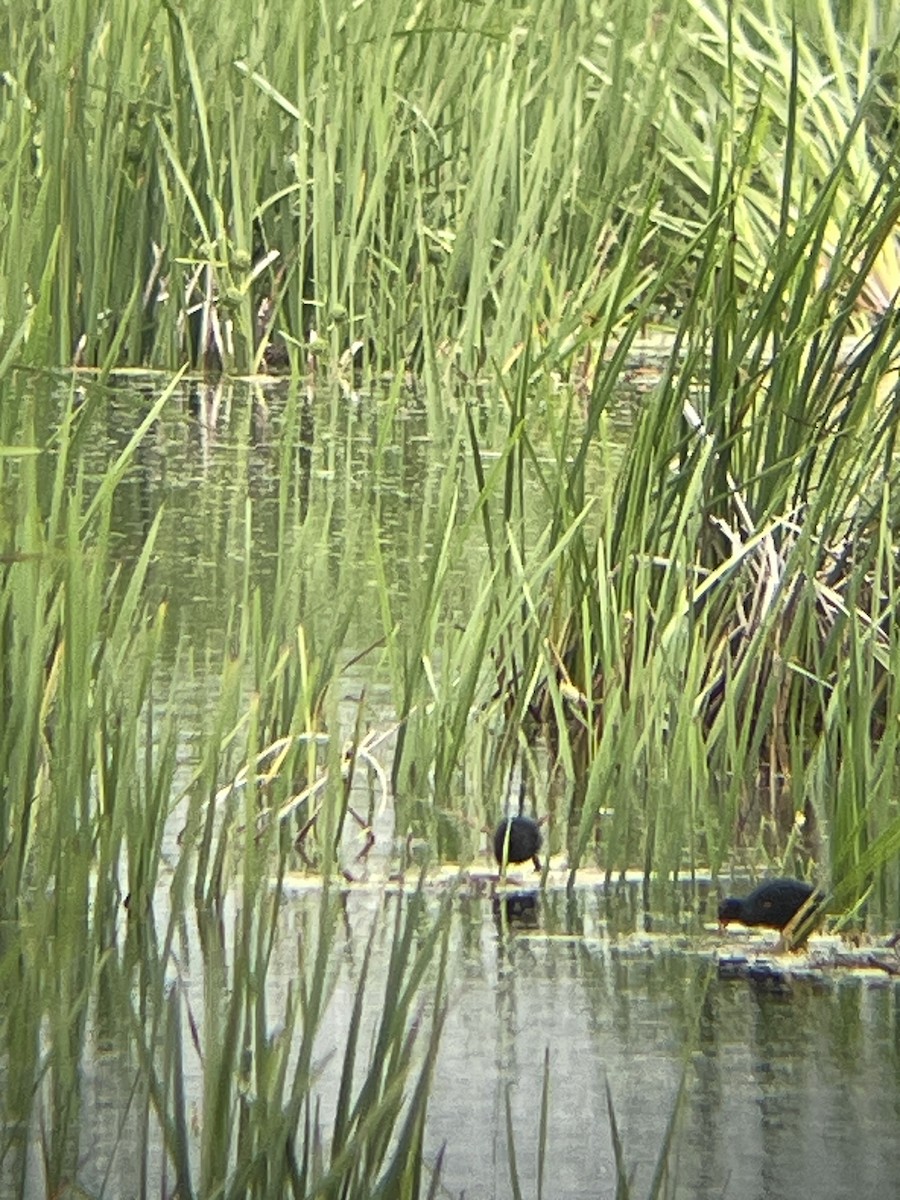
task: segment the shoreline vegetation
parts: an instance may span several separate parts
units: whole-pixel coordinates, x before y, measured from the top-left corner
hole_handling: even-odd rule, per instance
[[[795,4],[796,25],[770,5],[763,18],[748,5],[696,0],[599,6],[538,0],[525,8],[375,0],[352,6],[238,5],[213,15],[196,3],[49,3],[40,9],[13,1],[0,20],[9,59],[2,64],[4,245],[0,348],[41,365],[209,366],[247,374],[270,358],[300,366],[312,343],[323,367],[336,371],[347,353],[394,372],[404,365],[424,379],[450,365],[467,376],[513,364],[527,343],[552,370],[585,369],[612,336],[653,323],[669,328],[688,304],[709,311],[705,276],[714,260],[719,284],[753,309],[778,273],[802,283],[809,303],[822,291],[855,309],[855,331],[891,308],[900,270],[893,197],[895,12],[809,0]]]
[[[168,1193],[180,1196],[426,1197],[440,1195],[440,1157],[423,1165],[427,1109],[452,975],[453,896],[425,896],[427,867],[476,859],[490,830],[525,797],[551,857],[565,853],[570,891],[582,872],[669,878],[731,870],[796,875],[819,885],[848,930],[900,923],[898,464],[900,231],[899,4],[698,0],[539,0],[477,4],[430,0],[200,5],[196,0],[8,0],[0,12],[0,1155],[12,1195],[63,1195],[77,1187],[87,1038],[124,1040],[134,1076],[127,1110],[138,1118],[135,1195],[159,1194],[158,1147]],[[116,496],[154,434],[194,421],[186,394],[201,375],[247,443],[267,421],[277,500],[274,566],[253,537],[257,501],[245,453],[191,481],[209,535],[200,550],[228,563],[228,612],[217,653],[201,650],[171,614],[163,545],[164,501],[148,512],[134,559],[117,559]],[[383,904],[358,966],[333,1123],[321,1126],[315,1050],[335,988],[342,838],[371,829],[389,796],[399,866],[421,882],[403,904]],[[391,551],[384,479],[399,411],[415,407],[441,471],[408,483],[402,554]],[[322,886],[298,938],[296,977],[276,1001],[266,992],[287,876],[299,862]],[[84,467],[118,372],[161,371],[160,387],[134,393],[134,423],[98,481]],[[346,698],[348,667],[363,661],[388,681],[394,738],[389,762],[378,759],[365,687]],[[368,459],[337,502],[320,481],[334,472],[352,394],[367,417]],[[663,348],[625,439],[612,436],[609,415],[647,336]],[[371,955],[389,958],[373,1037],[361,1035]],[[346,663],[347,634],[363,601],[379,632]],[[238,400],[232,380],[277,370],[285,379],[276,404],[251,385]],[[666,1195],[668,1158],[686,1082],[664,1135],[652,1195]],[[618,1179],[630,1177],[611,1098],[607,1092]],[[190,1000],[190,963],[202,978],[202,1011]],[[510,1109],[509,1176],[521,1194]],[[542,1164],[550,1065],[540,1101]]]

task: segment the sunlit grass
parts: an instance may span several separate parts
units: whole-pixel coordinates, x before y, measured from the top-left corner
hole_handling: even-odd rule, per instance
[[[319,372],[335,372],[353,346],[386,369],[415,368],[440,416],[439,385],[452,366],[472,376],[487,364],[513,363],[530,333],[562,374],[585,369],[652,290],[658,268],[700,230],[722,166],[734,172],[735,264],[744,283],[789,222],[801,222],[845,137],[851,139],[818,256],[821,268],[849,269],[840,254],[842,232],[877,187],[895,134],[886,100],[895,59],[896,13],[836,26],[828,5],[799,5],[795,56],[789,17],[779,9],[683,0],[664,12],[649,4],[534,1],[524,9],[500,5],[449,10],[441,1],[227,8],[211,13],[193,0],[183,5],[61,3],[40,10],[14,1],[0,19],[5,46],[0,204],[6,216],[0,263],[0,367],[9,354],[36,363],[201,365],[245,372],[261,367],[270,343],[302,370],[312,343]],[[896,247],[891,233],[869,263],[858,306],[883,312],[896,286]],[[685,262],[647,313],[658,320],[689,292],[692,263]]]
[[[888,313],[861,342],[852,342],[855,306],[874,258],[893,228],[895,195],[884,176],[864,214],[844,228],[841,259],[851,270],[831,270],[823,283],[815,266],[854,139],[850,130],[815,202],[796,227],[785,227],[779,256],[758,265],[750,288],[739,281],[733,180],[721,173],[706,229],[696,244],[697,276],[665,371],[640,418],[599,536],[569,561],[571,605],[560,656],[573,672],[574,699],[557,740],[579,737],[590,804],[582,813],[577,847],[585,847],[606,793],[631,795],[604,825],[606,862],[615,868],[643,861],[648,871],[716,867],[734,854],[779,861],[798,809],[809,818],[802,848],[842,882],[873,836],[883,841],[879,887],[893,893],[897,882],[887,851],[896,829],[893,756],[894,590],[888,494],[894,474],[896,324]],[[597,714],[589,728],[582,713],[589,694]],[[605,405],[601,376],[594,384],[593,406]],[[770,792],[769,810],[758,808],[761,781]],[[556,683],[542,684],[552,701]],[[577,472],[571,491],[582,495]]]

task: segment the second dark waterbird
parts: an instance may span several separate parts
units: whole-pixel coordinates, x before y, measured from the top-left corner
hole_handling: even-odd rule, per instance
[[[537,854],[542,844],[542,836],[537,822],[526,816],[519,815],[501,820],[495,831],[493,845],[497,861],[502,865],[505,859],[508,864],[521,863],[530,859],[534,864],[536,870],[541,871],[541,865]]]
[[[789,878],[776,878],[764,882],[744,898],[728,897],[722,900],[718,908],[719,925],[723,927],[733,922],[749,926],[762,926],[782,930],[815,893],[814,887],[806,882]]]

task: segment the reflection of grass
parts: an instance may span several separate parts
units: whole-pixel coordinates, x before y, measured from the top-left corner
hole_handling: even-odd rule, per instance
[[[672,1181],[670,1159],[684,1095],[684,1078],[683,1076],[664,1133],[651,1183],[647,1195],[649,1200],[656,1200],[670,1194]],[[552,1086],[549,1048],[545,1051],[543,1079],[538,1124],[536,1186],[535,1195],[537,1200],[547,1194],[553,1195],[553,1188],[545,1189],[545,1165],[548,1148],[548,1129],[549,1095]],[[628,1200],[633,1194],[633,1171],[629,1169],[627,1155],[619,1130],[611,1088],[607,1080],[606,1087],[607,1109],[615,1167],[616,1187],[616,1200]],[[516,1200],[523,1200],[518,1160],[521,1150],[516,1147],[522,1140],[521,1130],[516,1130],[511,1103],[511,1087],[507,1086],[505,1097],[506,1137],[511,1187]]]
[[[331,1127],[324,1128],[319,1111],[317,1041],[335,978],[334,956],[339,906],[326,890],[320,905],[318,928],[306,929],[298,952],[297,973],[284,1003],[272,1013],[263,982],[276,937],[280,897],[262,891],[240,912],[232,933],[213,915],[199,917],[203,965],[203,1014],[194,1014],[184,985],[166,990],[149,1029],[145,1020],[133,1032],[147,1076],[146,1103],[161,1126],[181,1194],[274,1195],[418,1196],[423,1185],[422,1143],[429,1093],[444,1012],[443,987],[449,908],[425,927],[421,894],[397,906],[389,964],[370,1046],[361,1045],[369,963],[375,939],[383,936],[381,917],[375,923],[362,962],[344,1044],[333,1049],[341,1058],[340,1082]],[[199,1055],[203,1068],[197,1138],[188,1129],[183,1104],[189,1092],[183,1054]],[[422,1012],[422,991],[427,987],[430,1017]],[[185,1039],[184,1015],[188,1018],[191,1038]]]

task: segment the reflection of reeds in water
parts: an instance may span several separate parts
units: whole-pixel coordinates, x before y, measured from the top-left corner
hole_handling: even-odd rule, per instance
[[[655,1200],[670,1194],[674,1175],[670,1158],[675,1147],[676,1132],[685,1090],[683,1075],[670,1116],[665,1128],[648,1194],[648,1200]],[[552,1075],[550,1052],[548,1048],[544,1055],[543,1080],[538,1114],[536,1195],[540,1197],[545,1194],[545,1165],[547,1154],[549,1095],[555,1081]],[[608,1081],[605,1086],[608,1116],[615,1167],[616,1195],[626,1197],[632,1194],[633,1171],[629,1165],[628,1156],[619,1128],[611,1087]],[[520,1178],[519,1159],[522,1152],[522,1143],[528,1141],[521,1128],[515,1126],[510,1100],[511,1084],[505,1090],[505,1105],[508,1163],[513,1194],[517,1197],[523,1195]]]

